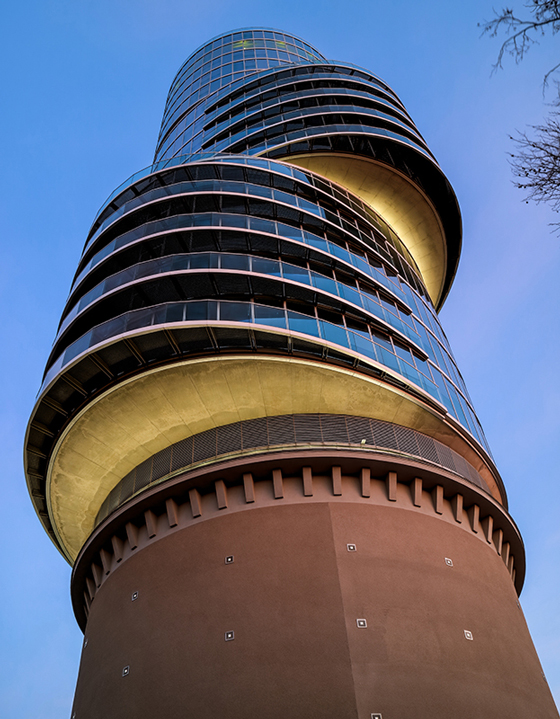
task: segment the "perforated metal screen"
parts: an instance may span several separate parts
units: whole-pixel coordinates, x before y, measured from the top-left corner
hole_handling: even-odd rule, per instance
[[[473,466],[457,453],[433,438],[408,428],[379,420],[343,415],[306,414],[267,417],[243,421],[211,429],[180,441],[157,453],[139,465],[122,479],[104,501],[96,518],[96,526],[110,514],[134,495],[170,474],[190,467],[200,462],[245,450],[249,450],[308,445],[341,445],[374,448],[382,451],[397,452],[428,461],[454,472],[483,490],[488,491],[487,486]]]

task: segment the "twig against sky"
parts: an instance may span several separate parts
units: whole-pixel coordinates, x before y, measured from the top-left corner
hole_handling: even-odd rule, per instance
[[[485,21],[478,24],[482,29],[482,35],[487,34],[491,37],[497,37],[503,32],[508,36],[502,43],[498,55],[497,60],[493,67],[494,71],[502,67],[502,63],[505,55],[511,55],[517,63],[521,62],[532,45],[539,43],[539,39],[545,37],[549,31],[553,35],[560,31],[560,0],[532,0],[523,5],[529,12],[529,17],[518,17],[511,8],[503,8],[500,13],[495,12],[496,17],[489,21]],[[543,91],[546,87],[549,77],[560,67],[560,61],[547,71],[543,79]]]
[[[516,178],[515,185],[526,192],[526,199],[539,203],[548,202],[554,211],[560,211],[560,112],[556,110],[552,112],[542,125],[531,126],[532,133],[522,132],[511,138],[516,144],[518,149],[517,153],[511,156],[511,165],[513,173]]]

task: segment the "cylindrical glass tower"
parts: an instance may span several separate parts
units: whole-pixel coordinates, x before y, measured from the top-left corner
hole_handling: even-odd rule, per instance
[[[46,530],[73,567],[73,609],[86,636],[74,707],[74,717],[287,717],[399,717],[470,716],[531,715],[558,717],[517,601],[524,577],[524,545],[508,510],[504,487],[437,314],[453,282],[461,246],[461,219],[454,192],[396,94],[383,82],[360,67],[329,61],[301,39],[274,30],[250,29],[222,35],[197,50],[177,73],[168,97],[153,164],[124,182],[102,206],[90,230],[53,347],[26,439],[26,468],[31,495]]]

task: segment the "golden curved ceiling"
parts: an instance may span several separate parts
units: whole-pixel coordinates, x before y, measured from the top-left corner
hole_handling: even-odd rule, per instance
[[[275,415],[316,413],[351,414],[392,422],[418,430],[441,441],[462,455],[480,472],[499,502],[500,493],[491,472],[470,444],[436,410],[405,392],[364,374],[310,360],[267,356],[229,356],[179,362],[148,371],[114,387],[89,404],[74,418],[59,440],[52,454],[47,481],[49,511],[58,537],[67,557],[73,561],[94,527],[95,518],[105,498],[117,483],[137,465],[155,453],[178,441],[211,428],[242,420]]]
[[[445,234],[437,213],[428,197],[409,179],[393,168],[370,159],[342,154],[311,153],[289,156],[285,161],[324,176],[344,187],[357,196],[384,218],[410,252],[418,267],[433,304],[437,307],[443,292],[447,270],[447,255]]]

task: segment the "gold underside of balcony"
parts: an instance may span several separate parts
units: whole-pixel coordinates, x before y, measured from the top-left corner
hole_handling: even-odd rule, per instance
[[[212,428],[243,420],[286,414],[349,414],[383,420],[415,429],[435,438],[454,449],[473,465],[487,483],[493,496],[500,502],[500,492],[491,471],[481,456],[442,413],[405,391],[358,372],[310,360],[265,356],[230,355],[186,361],[150,370],[118,385],[87,405],[71,422],[59,440],[50,459],[47,480],[47,496],[50,515],[60,544],[67,557],[72,563],[94,527],[96,515],[108,494],[128,472],[155,453],[185,438]]]
[[[285,161],[321,175],[346,188],[361,199],[385,219],[407,248],[417,265],[434,306],[438,307],[444,290],[447,268],[447,255],[445,234],[436,210],[427,196],[407,177],[395,169],[370,159],[348,155],[323,153],[310,153],[290,156]]]

